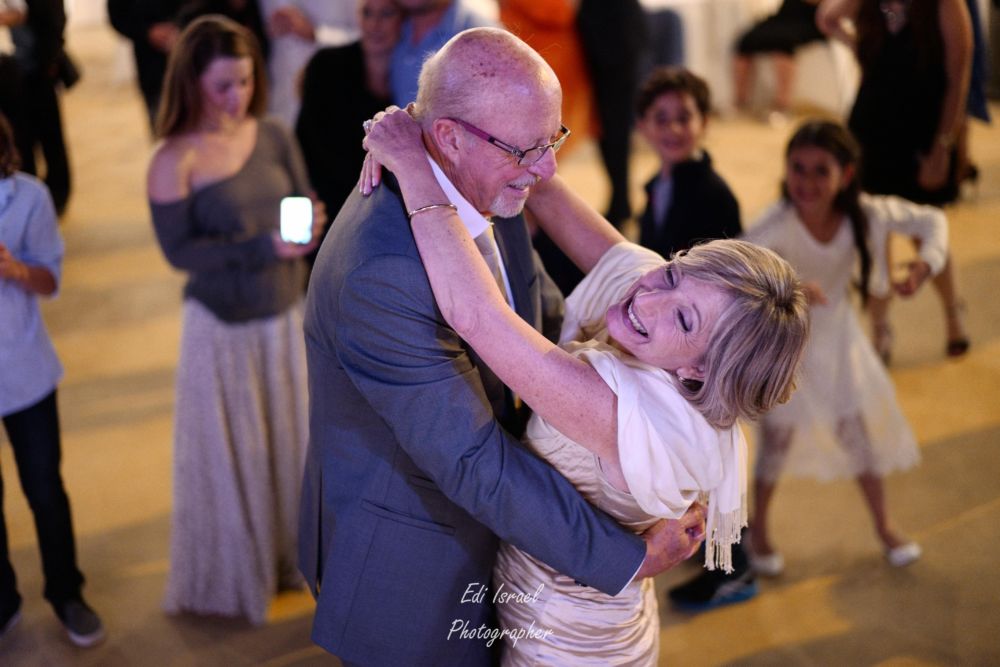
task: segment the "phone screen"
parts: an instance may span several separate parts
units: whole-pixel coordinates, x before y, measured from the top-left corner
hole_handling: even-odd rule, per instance
[[[313,206],[311,199],[307,197],[286,197],[281,200],[280,209],[280,232],[282,240],[293,243],[306,244],[312,240]]]

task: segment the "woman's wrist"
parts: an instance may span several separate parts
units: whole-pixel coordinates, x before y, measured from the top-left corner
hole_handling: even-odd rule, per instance
[[[453,212],[457,214],[457,207],[449,202],[450,203],[431,203],[408,210],[407,215],[408,219],[412,219],[416,215],[433,211],[440,211],[444,212],[445,209],[449,209]]]

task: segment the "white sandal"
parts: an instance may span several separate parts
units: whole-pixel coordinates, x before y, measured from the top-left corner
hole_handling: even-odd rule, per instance
[[[765,555],[755,555],[752,551],[748,554],[751,567],[756,574],[767,577],[776,577],[782,574],[784,570],[784,559],[781,553],[775,552]]]
[[[918,560],[922,554],[922,550],[918,543],[911,541],[886,550],[885,557],[891,566],[899,568],[907,566]]]

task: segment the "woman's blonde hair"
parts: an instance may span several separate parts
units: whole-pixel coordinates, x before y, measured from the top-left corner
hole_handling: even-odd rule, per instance
[[[254,35],[239,23],[220,15],[206,15],[195,20],[184,29],[170,53],[155,124],[155,132],[159,139],[194,130],[199,121],[203,106],[200,77],[216,58],[252,58],[254,87],[248,110],[249,114],[260,117],[266,109],[267,95],[265,68],[260,47]]]
[[[794,388],[794,377],[808,335],[809,325],[808,302],[794,269],[775,253],[765,248],[741,240],[715,240],[678,254],[671,260],[683,276],[697,279],[720,289],[731,299],[715,326],[703,360],[704,380],[700,382],[681,381],[680,392],[715,426],[728,429],[739,418],[754,419],[778,404],[787,401]]]

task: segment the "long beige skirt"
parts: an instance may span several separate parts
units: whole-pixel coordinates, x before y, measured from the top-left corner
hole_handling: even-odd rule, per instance
[[[221,321],[196,300],[188,299],[184,303],[181,347],[177,373],[174,437],[173,508],[169,571],[164,607],[168,613],[187,612],[245,618],[255,624],[264,623],[270,599],[280,589],[299,586],[302,582],[295,567],[297,544],[297,518],[308,431],[307,379],[301,303],[274,318],[234,324]]]

